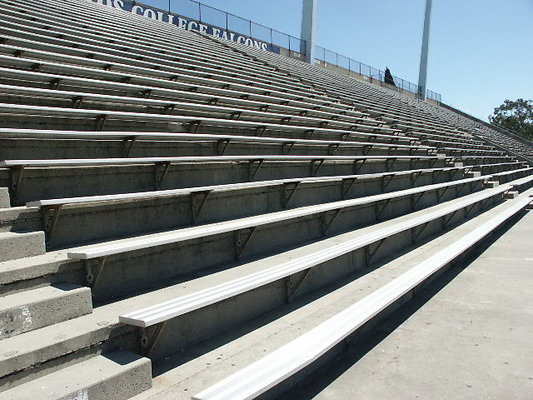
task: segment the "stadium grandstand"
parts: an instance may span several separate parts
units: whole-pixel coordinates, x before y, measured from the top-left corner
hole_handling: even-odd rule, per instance
[[[401,331],[421,332],[431,324],[450,328],[449,310],[433,301],[443,296],[462,299],[472,311],[469,321],[487,321],[491,302],[512,308],[521,302],[498,288],[510,280],[523,285],[531,274],[479,272],[492,300],[479,299],[479,289],[464,289],[483,259],[499,259],[503,266],[525,258],[524,236],[532,233],[533,149],[531,142],[432,99],[423,100],[411,91],[321,61],[306,63],[298,52],[159,11],[135,2],[76,0],[1,0],[0,7],[0,399],[172,399],[225,400],[281,398],[395,398],[384,386],[406,376],[425,377],[445,359],[420,368],[419,352],[429,359],[442,348],[467,368],[474,368],[457,343],[446,349],[443,331],[433,342],[429,333],[420,352],[399,336]],[[382,385],[375,393],[347,391],[343,376],[361,389]],[[411,359],[395,365],[403,347],[411,348]],[[380,351],[391,359],[366,360]],[[412,398],[393,385],[398,398]],[[520,382],[513,389],[524,398]]]

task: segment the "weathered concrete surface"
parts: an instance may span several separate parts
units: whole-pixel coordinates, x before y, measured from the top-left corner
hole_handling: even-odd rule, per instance
[[[533,277],[533,249],[531,245],[533,234],[533,213],[529,212],[438,293],[395,329],[391,326],[382,328],[391,333],[364,355],[348,354],[325,379],[316,386],[297,391],[297,398],[314,399],[531,399],[533,391],[533,347],[531,343],[533,328],[533,292],[530,287]]]
[[[37,231],[39,232],[20,233],[6,232],[0,232],[0,247],[2,250],[0,253],[0,262],[43,254],[45,251],[45,239],[44,232]]]
[[[3,208],[11,206],[10,205],[10,200],[8,188],[0,187],[0,208]]]
[[[100,355],[81,362],[73,366],[55,372],[49,375],[42,377],[0,394],[0,399],[13,400],[33,398],[46,399],[71,399],[112,400],[125,400],[151,387],[151,360],[130,352],[118,351],[104,356]]]
[[[0,339],[2,339],[47,326],[92,312],[92,303],[91,290],[87,287],[66,283],[61,285],[43,287],[3,297],[0,309]]]

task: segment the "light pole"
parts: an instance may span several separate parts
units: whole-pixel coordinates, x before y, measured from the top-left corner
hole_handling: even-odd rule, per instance
[[[421,53],[419,76],[418,89],[418,95],[423,101],[426,97],[427,72],[428,56],[429,39],[430,27],[431,11],[432,5],[432,0],[426,0],[425,15],[423,33]]]
[[[306,59],[307,62],[313,65],[315,58],[315,50],[316,28],[316,12],[317,0],[303,0],[302,9],[301,39],[305,41]]]

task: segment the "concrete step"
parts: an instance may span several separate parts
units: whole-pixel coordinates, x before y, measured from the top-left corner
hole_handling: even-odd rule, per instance
[[[197,278],[190,276],[188,281],[95,308],[92,313],[0,341],[0,385],[7,387],[27,379],[28,373],[37,376],[48,373],[56,364],[78,359],[85,352],[96,352],[106,345],[139,351],[139,331],[137,327],[120,324],[118,320],[119,315],[169,301],[179,296],[212,286],[225,280],[255,272],[272,266],[273,259],[284,261],[307,253],[309,247],[317,248],[317,242],[284,253],[247,263],[241,266],[225,265],[224,270]],[[286,303],[286,285],[283,280],[247,294],[213,306],[207,315],[205,309],[185,316],[172,325],[171,335],[162,335],[153,351],[160,356],[189,345],[204,338],[218,334],[222,330],[229,329],[236,323],[256,316],[276,307],[277,302]],[[333,265],[317,274],[298,293],[312,292],[340,277],[349,269],[360,270],[366,264],[363,259],[355,263],[350,256],[337,260],[335,267],[337,274],[333,274]],[[35,263],[13,273],[20,279],[31,276],[41,269],[51,274],[58,269],[70,269],[72,265],[61,265],[65,252],[54,252],[57,261],[44,256],[33,257],[45,261],[42,267]],[[400,243],[393,242],[383,246],[375,257],[376,261],[411,243],[412,236],[406,231]],[[419,218],[432,209],[426,209],[382,223],[387,225],[401,223],[413,218]],[[353,231],[343,235],[329,238],[320,246],[358,236],[362,231]],[[121,268],[121,272],[115,273],[108,284],[127,285],[124,280],[126,268]],[[425,228],[418,239],[441,230],[441,223],[437,219],[434,224]],[[148,269],[144,269],[143,280],[149,279],[153,272],[153,261]],[[463,212],[452,215],[457,223],[463,219]],[[456,199],[446,203],[462,203],[465,199]],[[447,207],[449,204],[438,204],[434,209]],[[360,257],[364,258],[364,249],[360,249]],[[366,227],[365,231],[371,232],[374,227]]]
[[[514,191],[510,191],[505,194],[504,198],[508,200],[517,198],[520,192],[512,190]]]
[[[8,188],[0,187],[0,209],[10,207],[10,200]]]
[[[339,283],[335,290],[304,296],[293,304],[289,304],[271,315],[266,314],[241,326],[235,326],[215,339],[212,338],[182,352],[171,355],[154,363],[155,376],[153,383],[153,388],[135,397],[134,400],[189,400],[191,395],[200,391],[292,340],[383,286],[411,268],[449,245],[485,222],[508,206],[508,202],[507,201],[401,256],[386,260],[374,269],[366,269],[346,280]],[[372,329],[379,326],[378,320],[348,339],[350,344],[357,345],[358,333],[372,333]],[[334,360],[334,354],[326,359]],[[380,317],[386,317],[390,313],[385,313]]]
[[[439,183],[449,180],[461,178],[462,170],[442,171],[437,169],[419,170],[416,175],[408,173],[396,173],[353,175],[357,182],[348,187],[350,176],[314,178],[297,180],[260,181],[223,185],[178,189],[174,191],[158,191],[133,193],[129,199],[128,194],[100,197],[61,199],[31,203],[42,207],[41,213],[28,211],[36,208],[30,207],[18,214],[12,212],[12,226],[34,227],[34,230],[42,229],[43,212],[51,216],[46,218],[54,222],[54,229],[47,234],[47,247],[49,251],[53,249],[173,229],[186,226],[204,224],[286,209],[378,194],[411,188],[413,176],[416,176],[416,185],[421,186]],[[61,206],[61,210],[57,219],[54,208]],[[202,202],[198,202],[205,193],[209,193]],[[5,226],[9,225],[11,221],[5,220]],[[83,225],[83,230],[76,229]],[[164,219],[160,215],[167,215]]]
[[[481,172],[479,171],[470,171],[472,172],[465,173],[465,178],[473,178],[481,176]]]
[[[90,288],[66,283],[53,286],[48,286],[2,297],[0,311],[0,340],[30,331],[87,314],[92,313],[92,301]]]
[[[22,206],[18,207],[12,207],[0,208],[0,232],[26,232],[42,230],[43,224],[40,209],[37,207],[29,207]]]
[[[259,167],[249,162],[192,162],[173,164],[166,173],[161,172],[160,179],[156,179],[154,172],[157,168],[152,164],[118,165],[79,167],[39,167],[25,169],[24,178],[17,194],[16,205],[22,205],[30,201],[64,197],[102,195],[162,189],[160,190],[209,185],[225,184],[255,180],[268,180],[315,176],[323,176],[363,174],[391,171],[445,167],[445,159],[439,159],[432,166],[433,159],[412,160],[408,159],[399,159],[392,165],[381,159],[375,159],[356,166],[353,161],[325,161],[318,170],[311,171],[311,161],[288,161],[284,162],[266,161]],[[0,169],[0,183],[9,182],[8,169]]]
[[[0,232],[0,247],[2,250],[0,253],[0,262],[38,255],[45,253],[45,237],[44,232],[40,231],[36,232],[21,233],[7,232]]]
[[[124,351],[117,351],[104,355],[99,355],[18,386],[0,394],[0,399],[19,400],[34,398],[45,400],[59,399],[64,400],[124,400],[143,392],[151,387],[152,375],[150,360],[133,353]]]
[[[377,334],[371,335],[364,343],[371,348],[362,358],[359,354],[361,346],[352,346],[338,359],[317,371],[283,396],[288,399],[391,399],[415,397],[437,399],[449,398],[460,399],[525,399],[533,392],[533,381],[528,379],[532,357],[524,349],[530,349],[530,333],[533,329],[533,319],[523,317],[533,312],[533,295],[529,283],[532,277],[531,262],[533,251],[527,240],[533,233],[533,213],[524,213],[523,217],[508,229],[478,257],[457,275],[450,271],[451,281],[439,291],[439,284],[418,293],[416,304],[398,312],[388,321],[380,323]],[[430,384],[437,375],[440,383],[434,385]],[[467,371],[460,366],[468,363]]]

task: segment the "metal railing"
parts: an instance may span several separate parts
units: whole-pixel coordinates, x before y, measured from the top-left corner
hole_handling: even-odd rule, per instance
[[[426,97],[435,101],[441,104],[442,100],[441,94],[434,92],[430,90],[427,90],[427,94]]]
[[[325,63],[337,66],[366,77],[377,80],[381,82],[385,82],[385,71],[373,67],[319,46],[316,46],[316,59]],[[412,93],[418,93],[419,89],[418,85],[393,75],[394,84],[397,88],[408,91]],[[441,102],[441,95],[428,89],[427,91],[426,97],[435,101]]]
[[[206,5],[194,0],[144,0],[140,3],[174,14],[182,16],[225,30],[241,34],[270,44],[276,46],[288,49],[301,54],[305,54],[305,41],[293,36],[265,26],[213,7]]]
[[[129,0],[134,4],[149,6],[179,16],[215,27],[228,32],[232,32],[270,44],[269,50],[279,53],[279,48],[284,48],[300,54],[305,55],[305,41],[298,38],[224,11],[204,4],[194,0],[144,0],[140,2]],[[385,72],[381,70],[316,45],[316,60],[336,66],[380,82],[385,82]],[[417,94],[419,89],[418,85],[393,75],[394,85],[399,89],[408,91]],[[440,103],[442,99],[440,94],[427,90],[426,97]]]

